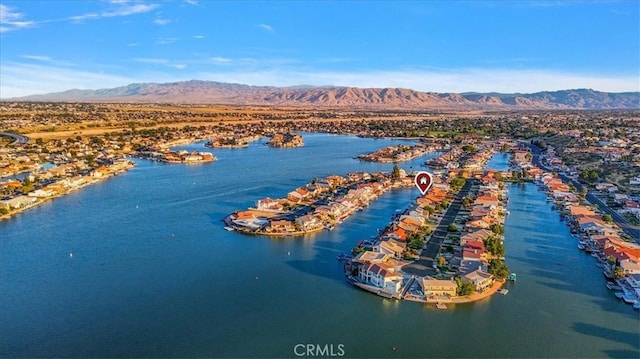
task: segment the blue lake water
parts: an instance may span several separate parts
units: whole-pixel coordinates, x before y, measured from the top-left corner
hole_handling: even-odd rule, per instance
[[[245,149],[212,150],[219,160],[214,163],[184,166],[138,161],[137,167],[122,175],[48,203],[0,223],[0,357],[294,357],[293,347],[299,343],[342,344],[347,357],[638,357],[638,313],[614,297],[604,286],[604,278],[591,257],[583,254],[545,198],[533,185],[511,185],[506,230],[507,263],[518,276],[518,283],[509,286],[509,294],[443,311],[416,303],[389,301],[351,287],[345,283],[335,255],[346,251],[384,226],[396,209],[404,208],[418,193],[417,189],[391,191],[332,231],[295,239],[272,239],[246,236],[224,231],[221,219],[228,213],[251,206],[261,197],[279,197],[316,177],[359,171],[389,171],[393,165],[362,162],[352,159],[359,154],[406,141],[363,139],[351,136],[305,134],[305,148],[275,149],[258,142]],[[418,169],[429,155],[400,165]],[[181,147],[190,150],[208,150],[201,143]]]

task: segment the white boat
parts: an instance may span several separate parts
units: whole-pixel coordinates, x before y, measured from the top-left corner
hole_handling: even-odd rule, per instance
[[[581,244],[578,244],[578,249],[583,250],[587,249],[586,248],[586,246]]]
[[[234,228],[226,226],[223,228],[228,231],[234,231]]]
[[[501,289],[497,292],[499,293],[503,295],[504,295],[508,294],[509,290],[507,289]]]
[[[619,299],[622,299],[624,294],[623,292],[615,292],[615,296]]]
[[[630,304],[634,304],[638,303],[638,302],[637,298],[633,295],[629,293],[624,293],[622,297],[622,298],[626,303]]]
[[[621,291],[622,289],[623,288],[619,286],[612,282],[608,282],[606,286],[608,289],[617,291]]]

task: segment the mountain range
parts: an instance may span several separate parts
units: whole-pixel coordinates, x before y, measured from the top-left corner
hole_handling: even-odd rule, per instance
[[[340,108],[418,109],[497,110],[586,109],[640,109],[640,92],[613,93],[596,91],[591,89],[580,89],[540,92],[527,94],[477,93],[446,93],[424,92],[401,88],[367,88],[326,86],[322,87],[304,86],[284,87],[256,86],[208,81],[193,80],[171,83],[136,83],[116,88],[93,90],[82,90],[76,89],[60,92],[6,99],[6,101],[88,102],[212,104],[237,105],[295,106],[306,106]]]

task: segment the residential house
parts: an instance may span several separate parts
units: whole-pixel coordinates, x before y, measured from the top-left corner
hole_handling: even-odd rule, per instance
[[[283,210],[283,205],[277,200],[275,200],[270,198],[266,198],[257,201],[257,209],[262,210]]]
[[[298,217],[295,221],[303,231],[310,231],[318,229],[323,227],[323,224],[321,220],[317,216],[311,215],[303,215],[305,216]]]
[[[13,198],[5,200],[0,200],[0,208],[4,208],[8,210],[17,209],[27,206],[36,202],[37,198],[26,196],[20,195],[22,196],[17,196]]]
[[[295,225],[294,222],[287,220],[274,220],[270,221],[266,229],[268,232],[275,233],[291,233],[296,231]]]
[[[424,294],[427,299],[448,298],[457,296],[457,292],[458,288],[457,283],[453,280],[444,280],[434,279],[430,277],[423,277],[421,283]]]
[[[398,259],[402,259],[403,254],[406,248],[406,243],[399,241],[389,238],[391,239],[379,241],[374,244],[373,249],[374,251],[382,253],[387,254]]]
[[[474,287],[477,292],[482,292],[490,288],[493,284],[494,280],[494,276],[480,269],[478,269],[470,273],[468,273],[463,276],[463,280],[466,280],[473,283]]]
[[[467,243],[471,241],[477,241],[482,242],[486,239],[494,235],[495,234],[491,231],[486,229],[481,229],[468,233],[464,234],[460,236],[460,245],[463,246]]]
[[[391,266],[384,262],[379,262],[375,263],[370,263],[363,265],[359,272],[359,279],[365,283],[381,288],[385,291],[391,293],[399,293],[402,287],[402,281],[403,277],[401,273]]]

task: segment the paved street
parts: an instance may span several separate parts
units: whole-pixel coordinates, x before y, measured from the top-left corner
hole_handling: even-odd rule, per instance
[[[463,187],[457,194],[454,200],[443,216],[427,244],[426,249],[423,250],[418,260],[402,268],[405,272],[419,276],[435,276],[439,273],[433,267],[443,242],[448,232],[448,226],[453,223],[462,205],[462,199],[468,195],[471,188],[478,180],[472,179],[468,179]]]
[[[29,142],[30,138],[25,136],[14,133],[4,132],[0,132],[0,136],[10,137],[14,138],[14,143],[13,141],[12,145],[17,145],[26,144]]]

